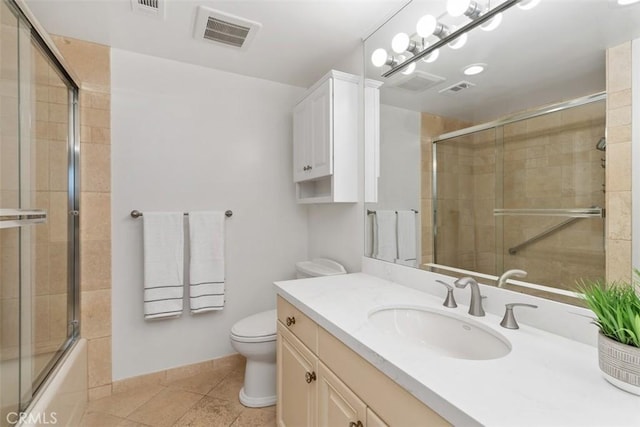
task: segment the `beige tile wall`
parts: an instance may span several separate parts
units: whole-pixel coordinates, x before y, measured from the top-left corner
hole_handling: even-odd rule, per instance
[[[607,218],[606,235],[606,277],[608,281],[623,280],[627,281],[631,280],[631,155],[631,113],[632,57],[631,42],[627,42],[607,50],[607,145],[606,158],[607,164],[612,166],[607,168],[606,186],[607,190],[606,197]]]
[[[81,335],[88,340],[88,370],[89,398],[94,399],[111,394],[111,243],[110,110],[110,47],[63,37],[53,36],[56,45],[81,82],[80,95],[80,143],[81,161],[80,228],[81,250]]]

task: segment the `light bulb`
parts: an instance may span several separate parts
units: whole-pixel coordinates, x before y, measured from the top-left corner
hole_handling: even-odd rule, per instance
[[[394,52],[398,53],[402,53],[406,51],[409,46],[410,42],[410,37],[405,33],[397,33],[392,40],[392,48]]]
[[[462,48],[466,43],[468,38],[466,33],[465,33],[460,36],[448,44],[449,47],[454,50]]]
[[[487,22],[481,25],[480,28],[485,31],[492,31],[496,29],[501,23],[503,18],[503,14],[499,13],[490,20]]]
[[[472,0],[447,0],[447,13],[454,17],[458,17],[463,15],[469,8]]]
[[[540,2],[540,0],[522,0],[522,1],[518,3],[518,7],[523,10],[529,10],[537,6]]]
[[[423,61],[427,63],[431,63],[435,62],[438,58],[440,53],[439,49],[437,49],[422,59]]]
[[[387,63],[388,55],[385,49],[381,48],[380,48],[378,49],[377,49],[372,53],[371,58],[372,64],[376,67],[381,67]]]
[[[431,36],[435,30],[437,25],[437,20],[434,16],[430,15],[426,15],[418,20],[416,27],[416,31],[420,37],[425,38]]]
[[[640,0],[617,0],[618,5],[623,6],[629,5],[637,2],[640,1]]]
[[[413,73],[415,71],[416,67],[416,63],[414,62],[404,68],[401,72],[404,75],[409,75]],[[404,62],[405,60],[404,56],[400,62]]]

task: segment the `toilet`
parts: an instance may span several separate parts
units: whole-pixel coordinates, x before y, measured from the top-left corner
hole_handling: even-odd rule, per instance
[[[230,336],[232,347],[246,358],[244,384],[239,393],[239,400],[246,407],[262,407],[274,405],[276,401],[276,331],[277,317],[276,310],[268,310],[247,317],[235,323],[231,329]],[[296,263],[296,272],[297,278],[304,278],[345,274],[346,271],[342,265],[332,260],[323,258],[319,258]]]

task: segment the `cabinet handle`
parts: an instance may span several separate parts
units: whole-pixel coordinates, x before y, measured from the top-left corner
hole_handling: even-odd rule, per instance
[[[295,317],[293,316],[286,318],[286,324],[287,326],[291,326],[295,324]]]
[[[311,383],[311,382],[316,380],[316,373],[314,372],[306,372],[305,375],[305,379],[307,383]]]
[[[303,169],[303,171],[307,171],[308,170],[308,166],[304,166]]]
[[[359,419],[356,424],[356,422],[351,422],[349,423],[349,427],[363,427],[363,424]]]
[[[308,167],[308,170],[311,170],[312,168],[312,167],[310,164]]]

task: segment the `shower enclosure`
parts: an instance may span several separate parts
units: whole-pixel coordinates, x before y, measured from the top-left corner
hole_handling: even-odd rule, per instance
[[[517,115],[443,135],[433,140],[434,259],[435,263],[496,276],[507,270],[516,268],[528,271],[527,282],[573,291],[578,280],[604,278],[605,272],[604,239],[605,165],[605,94],[597,94]]]
[[[17,2],[2,0],[0,4],[0,403],[0,426],[9,425],[19,412],[25,410],[42,384],[65,352],[78,336],[78,198],[77,188],[78,140],[76,131],[78,88],[30,20],[25,9]]]

